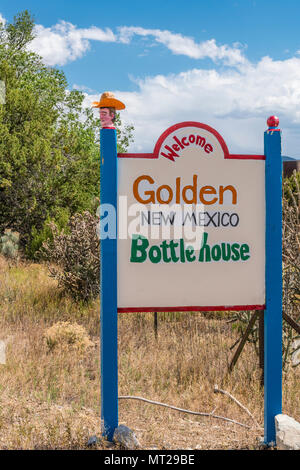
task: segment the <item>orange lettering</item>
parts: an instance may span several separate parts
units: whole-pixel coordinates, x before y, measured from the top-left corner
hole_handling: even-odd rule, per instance
[[[216,191],[214,187],[210,186],[203,186],[200,190],[199,197],[202,204],[210,205],[216,203],[218,199],[217,197],[214,198],[209,201],[208,201],[204,198],[205,194],[209,195],[210,194],[216,195]]]
[[[236,204],[237,202],[237,192],[233,185],[229,185],[225,187],[221,186],[220,185],[219,192],[219,203],[222,204],[223,204],[223,196],[224,192],[228,190],[231,191],[232,195],[232,204]]]
[[[146,191],[145,190],[144,195],[146,195],[150,197],[147,199],[142,199],[139,193],[138,188],[140,182],[144,180],[145,180],[152,184],[154,183],[154,181],[150,176],[146,175],[142,175],[136,179],[133,184],[133,193],[136,200],[142,204],[153,203],[155,203],[155,193],[152,189],[152,191]]]

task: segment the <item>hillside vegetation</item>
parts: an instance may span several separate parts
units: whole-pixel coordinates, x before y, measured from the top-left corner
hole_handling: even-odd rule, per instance
[[[0,310],[0,339],[6,343],[6,364],[0,364],[0,449],[83,449],[91,435],[100,435],[100,362],[99,339],[99,302],[79,303],[60,293],[55,280],[49,278],[45,265],[25,262],[10,265],[2,256],[0,260]],[[157,340],[153,328],[153,314],[119,314],[119,394],[139,396],[195,411],[210,412],[246,424],[248,428],[219,419],[185,414],[169,409],[131,400],[119,400],[119,421],[134,429],[143,448],[174,449],[178,448],[219,449],[239,448],[256,449],[263,432],[249,415],[227,396],[214,393],[214,384],[230,393],[248,409],[259,424],[263,427],[263,392],[260,386],[260,371],[253,345],[247,344],[233,372],[229,375],[227,367],[232,355],[229,347],[238,339],[238,333],[228,321],[230,314],[176,313],[159,314]],[[300,421],[299,399],[300,368],[289,367],[284,374],[283,387],[283,411]],[[106,448],[108,443],[100,440],[98,448]]]

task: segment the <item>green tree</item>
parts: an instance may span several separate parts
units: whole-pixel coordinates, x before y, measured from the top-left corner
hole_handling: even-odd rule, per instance
[[[9,228],[20,232],[20,245],[26,248],[27,254],[31,256],[40,248],[42,241],[50,235],[47,225],[50,220],[55,221],[61,228],[67,225],[70,216],[88,210],[93,212],[99,192],[100,173],[99,164],[99,134],[100,120],[94,116],[92,109],[83,109],[84,94],[79,91],[68,91],[66,77],[62,71],[45,65],[39,55],[29,51],[28,46],[34,37],[34,20],[26,10],[17,15],[11,24],[0,24],[0,79],[5,82],[6,89],[5,104],[0,107],[0,233]],[[125,152],[132,138],[132,127],[127,126],[124,130],[118,129],[119,139],[119,151]]]

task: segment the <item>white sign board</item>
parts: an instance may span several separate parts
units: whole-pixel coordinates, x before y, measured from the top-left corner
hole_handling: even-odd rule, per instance
[[[263,155],[230,155],[223,139],[215,130],[204,124],[192,122],[185,122],[173,126],[163,133],[156,144],[153,154],[121,154],[118,159],[118,194],[119,198],[118,225],[118,311],[214,310],[263,308],[265,301],[265,164]]]

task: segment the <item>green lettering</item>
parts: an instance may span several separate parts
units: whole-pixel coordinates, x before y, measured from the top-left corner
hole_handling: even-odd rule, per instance
[[[240,258],[240,254],[239,250],[240,246],[238,243],[234,243],[232,246],[232,253],[233,253],[231,257],[232,261],[238,261]]]
[[[170,247],[171,257],[173,262],[177,262],[179,261],[179,257],[176,254],[175,248],[177,248],[179,244],[174,242],[174,240],[171,240],[170,243]]]
[[[221,248],[219,245],[215,245],[212,247],[211,254],[214,261],[219,261],[221,258],[221,253],[222,255]]]
[[[250,251],[249,246],[247,244],[243,244],[241,247],[240,252],[241,256],[241,260],[246,260],[250,258],[250,254],[248,254]]]
[[[203,235],[201,247],[199,254],[199,262],[203,262],[204,260],[204,250],[205,252],[205,261],[211,262],[210,248],[208,244],[207,243],[208,235],[205,231],[203,234]]]
[[[184,240],[182,239],[180,239],[180,260],[181,262],[185,262],[185,255],[184,244]]]
[[[149,242],[146,237],[145,237],[141,235],[133,235],[132,237],[131,252],[130,262],[132,262],[141,263],[145,261],[147,257],[147,251],[146,251],[149,245]],[[137,254],[140,253],[139,255]]]
[[[185,251],[186,255],[186,258],[188,262],[192,262],[195,261],[196,258],[194,254],[194,250],[193,247],[189,246]]]
[[[154,246],[151,247],[149,251],[149,258],[152,263],[159,263],[161,260],[162,254],[161,256],[161,251],[159,247],[154,245]]]
[[[168,257],[168,250],[169,246],[166,240],[164,240],[160,246],[162,248],[163,256],[163,261],[167,263],[168,263],[173,259],[170,257]]]
[[[231,252],[231,247],[229,243],[226,244],[224,243],[221,244],[222,250],[222,258],[224,261],[228,261],[230,260]],[[227,252],[226,250],[227,247]]]

